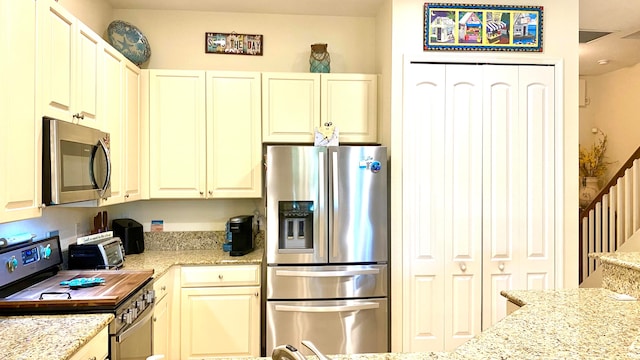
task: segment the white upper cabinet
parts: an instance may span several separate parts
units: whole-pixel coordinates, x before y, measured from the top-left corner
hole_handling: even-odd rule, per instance
[[[42,122],[37,115],[36,94],[36,2],[32,0],[0,0],[0,49],[10,49],[10,52],[0,56],[0,71],[3,84],[0,89],[0,223],[37,217],[41,215],[40,203],[41,167],[40,145],[42,128]]]
[[[133,201],[141,199],[142,191],[141,171],[142,165],[141,142],[141,72],[139,68],[128,60],[125,60],[123,68],[124,88],[124,144],[126,164],[124,176],[124,201]]]
[[[171,70],[149,70],[149,135],[150,151],[149,156],[150,170],[149,179],[150,183],[149,194],[150,198],[204,198],[206,193],[206,150],[205,71]]]
[[[262,73],[262,108],[263,116],[262,120],[263,142],[313,142],[315,127],[320,126],[320,74],[304,73]]]
[[[42,86],[42,93],[43,115],[99,129],[103,129],[103,123],[98,113],[99,90],[100,84],[101,51],[104,41],[94,32],[75,18],[59,4],[51,0],[39,1],[39,39],[41,66],[42,70],[39,84]]]
[[[313,143],[315,129],[329,122],[339,129],[339,139],[341,143],[377,143],[377,75],[359,74],[277,73],[262,73],[263,141],[273,143]]]
[[[321,106],[320,110],[321,124],[330,123],[339,128],[339,138],[341,142],[352,143],[377,143],[377,75],[351,74],[321,74]]]
[[[112,165],[111,182],[111,197],[101,200],[101,205],[112,205],[126,201],[139,200],[141,192],[140,170],[141,166],[140,149],[140,69],[129,61],[115,49],[108,45],[103,47],[101,52],[102,60],[101,81],[102,85],[99,90],[99,110],[105,122],[105,130],[110,133],[110,152]]]
[[[215,72],[172,70],[149,70],[150,102],[149,122],[150,162],[149,198],[260,198],[262,170],[261,164],[260,115],[260,74],[251,72]]]
[[[207,82],[207,191],[209,197],[222,198],[260,198],[262,189],[262,160],[260,90],[260,73],[254,72],[213,72],[206,72]]]

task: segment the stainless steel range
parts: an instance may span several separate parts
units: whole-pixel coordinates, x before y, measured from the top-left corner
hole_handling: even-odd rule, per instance
[[[0,272],[0,315],[53,314],[98,313],[113,313],[115,318],[109,325],[110,342],[109,351],[109,358],[113,360],[130,359],[145,359],[152,354],[152,333],[151,328],[155,296],[151,282],[153,271],[109,270],[60,270],[63,261],[59,237],[55,237],[17,244],[0,249],[0,262],[5,265]]]

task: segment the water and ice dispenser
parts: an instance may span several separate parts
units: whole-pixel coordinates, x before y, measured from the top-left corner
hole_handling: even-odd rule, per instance
[[[279,250],[313,250],[313,225],[314,206],[313,201],[280,201],[278,205],[279,209]]]

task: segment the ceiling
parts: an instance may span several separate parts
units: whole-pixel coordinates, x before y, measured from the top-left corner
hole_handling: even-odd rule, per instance
[[[611,32],[610,34],[589,42],[580,44],[580,54],[579,71],[580,75],[597,75],[640,63],[640,1],[634,0],[579,0],[579,22],[580,30]],[[601,60],[609,60],[605,66],[597,63]]]
[[[640,63],[640,0],[607,0],[603,5],[603,0],[580,0],[579,20],[581,32],[588,31],[610,32],[609,34],[580,45],[579,75],[597,75]],[[384,0],[233,0],[107,0],[113,8],[126,9],[194,10],[199,11],[269,13],[307,15],[360,16],[370,17],[375,16]],[[600,60],[606,60],[606,65],[599,65]]]

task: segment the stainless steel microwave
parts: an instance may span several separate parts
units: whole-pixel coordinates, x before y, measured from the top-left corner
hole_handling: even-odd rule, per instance
[[[111,195],[110,183],[111,171],[110,153],[109,148],[110,138],[109,133],[80,125],[43,116],[42,198],[45,205],[54,205],[107,198]]]

